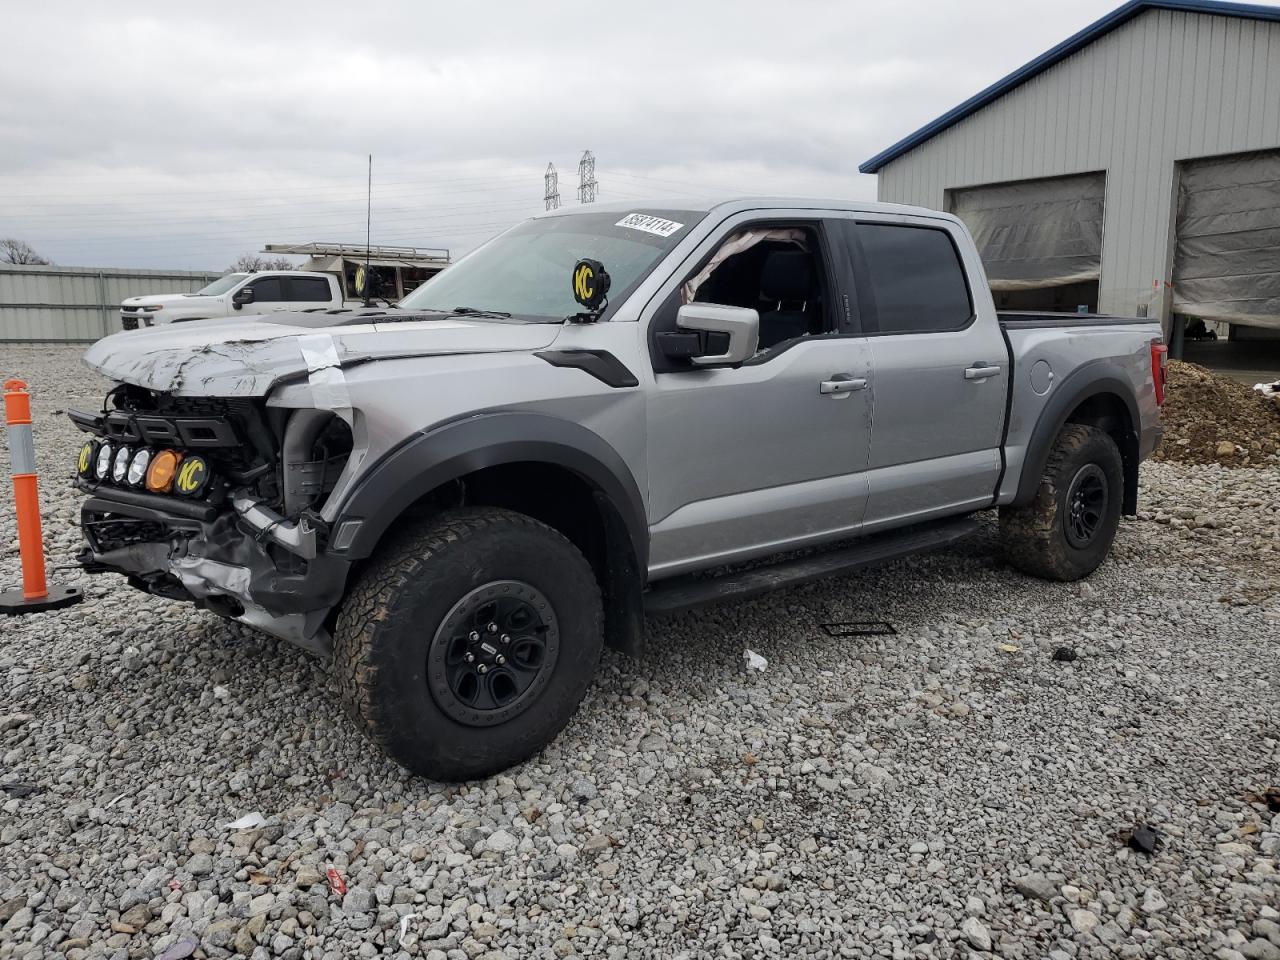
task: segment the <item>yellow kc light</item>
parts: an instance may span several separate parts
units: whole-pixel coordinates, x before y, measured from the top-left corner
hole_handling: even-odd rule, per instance
[[[178,467],[174,481],[175,492],[180,496],[191,498],[197,497],[203,494],[207,488],[210,478],[210,472],[207,463],[202,456],[190,455],[184,458]]]

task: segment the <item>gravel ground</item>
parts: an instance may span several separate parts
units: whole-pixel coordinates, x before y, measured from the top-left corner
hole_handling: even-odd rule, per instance
[[[90,599],[70,610],[0,623],[0,958],[206,956],[505,958],[589,956],[728,957],[1210,957],[1280,958],[1280,816],[1262,798],[1280,779],[1280,555],[1279,470],[1155,463],[1143,468],[1143,515],[1123,524],[1112,560],[1083,585],[1032,582],[997,562],[993,532],[949,553],[650,624],[650,653],[639,663],[610,653],[577,719],[545,753],[507,775],[459,788],[413,780],[367,744],[331,701],[322,663],[188,607],[136,594],[116,578],[56,574],[87,586]],[[3,346],[3,365],[33,382],[50,562],[65,564],[77,547],[76,500],[65,481],[79,440],[58,409],[98,405],[105,385],[78,367],[75,349]],[[854,620],[892,621],[895,637],[829,638],[820,624]],[[12,512],[0,508],[0,582],[19,577]],[[1163,836],[1152,856],[1127,848],[1125,832],[1146,822]],[[769,658],[765,672],[743,671],[745,647]],[[254,811],[267,822],[249,830],[227,825]],[[329,890],[330,867],[345,880],[345,896]],[[1050,659],[1064,645],[1079,654],[1073,663]]]

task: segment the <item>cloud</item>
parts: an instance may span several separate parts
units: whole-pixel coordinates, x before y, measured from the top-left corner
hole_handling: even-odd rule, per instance
[[[60,263],[217,268],[267,242],[363,239],[365,155],[374,154],[375,241],[464,248],[542,208],[542,174],[549,160],[560,169],[562,199],[573,201],[578,154],[595,150],[601,199],[662,201],[732,192],[872,197],[875,179],[856,174],[857,164],[1106,11],[1109,3],[931,3],[767,2],[580,4],[258,4],[244,17],[210,5],[66,3],[16,6],[8,11],[0,48],[0,234],[21,236]]]

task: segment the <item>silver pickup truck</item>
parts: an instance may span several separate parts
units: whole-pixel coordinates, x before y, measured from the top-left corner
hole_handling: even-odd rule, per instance
[[[1159,324],[1134,318],[996,313],[972,239],[957,218],[929,210],[869,203],[751,199],[676,208],[593,205],[537,216],[501,234],[390,308],[324,310],[192,323],[109,336],[86,352],[87,365],[117,382],[99,412],[70,414],[89,435],[77,463],[87,570],[120,572],[138,589],[185,600],[327,656],[347,706],[376,742],[412,771],[449,781],[487,775],[530,756],[553,738],[578,708],[605,644],[637,654],[646,617],[852,570],[954,542],[976,530],[975,511],[997,508],[1008,562],[1035,576],[1070,581],[1103,563],[1122,515],[1136,512],[1139,464],[1157,445],[1165,363]]]

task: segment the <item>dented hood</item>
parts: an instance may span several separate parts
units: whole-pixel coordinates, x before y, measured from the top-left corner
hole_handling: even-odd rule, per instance
[[[561,325],[443,318],[438,315],[403,316],[393,313],[344,311],[335,313],[304,313],[198,321],[120,332],[95,342],[84,355],[85,365],[111,379],[179,396],[249,397],[266,395],[277,382],[296,378],[321,367],[414,356],[532,351],[548,346],[560,332]]]

